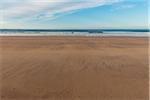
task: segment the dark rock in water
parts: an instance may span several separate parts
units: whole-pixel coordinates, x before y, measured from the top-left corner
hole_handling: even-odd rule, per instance
[[[89,33],[103,33],[103,31],[89,31]]]

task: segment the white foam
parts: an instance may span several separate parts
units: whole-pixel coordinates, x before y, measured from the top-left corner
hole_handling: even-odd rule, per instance
[[[0,36],[130,36],[135,37],[133,36],[138,37],[150,37],[150,32],[110,32],[96,33],[82,32],[0,32]]]

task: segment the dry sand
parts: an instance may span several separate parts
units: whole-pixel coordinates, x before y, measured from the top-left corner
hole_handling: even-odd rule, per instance
[[[1,100],[148,100],[148,85],[149,87],[148,79],[149,81],[148,72],[148,38],[142,38],[120,37],[107,37],[103,38],[99,37],[0,37],[0,63],[1,81],[0,79],[1,92],[0,90]]]

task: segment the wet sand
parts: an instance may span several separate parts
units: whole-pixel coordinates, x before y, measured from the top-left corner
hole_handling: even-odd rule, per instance
[[[1,100],[148,100],[148,88],[149,84],[148,69],[148,38],[117,37],[52,37],[38,37],[34,36],[26,37],[4,37],[0,36],[0,74],[1,78],[0,82],[1,90],[0,92]]]

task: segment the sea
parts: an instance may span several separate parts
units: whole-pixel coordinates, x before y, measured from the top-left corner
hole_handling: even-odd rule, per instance
[[[0,36],[123,36],[140,37],[150,37],[150,30],[148,29],[0,29]]]

